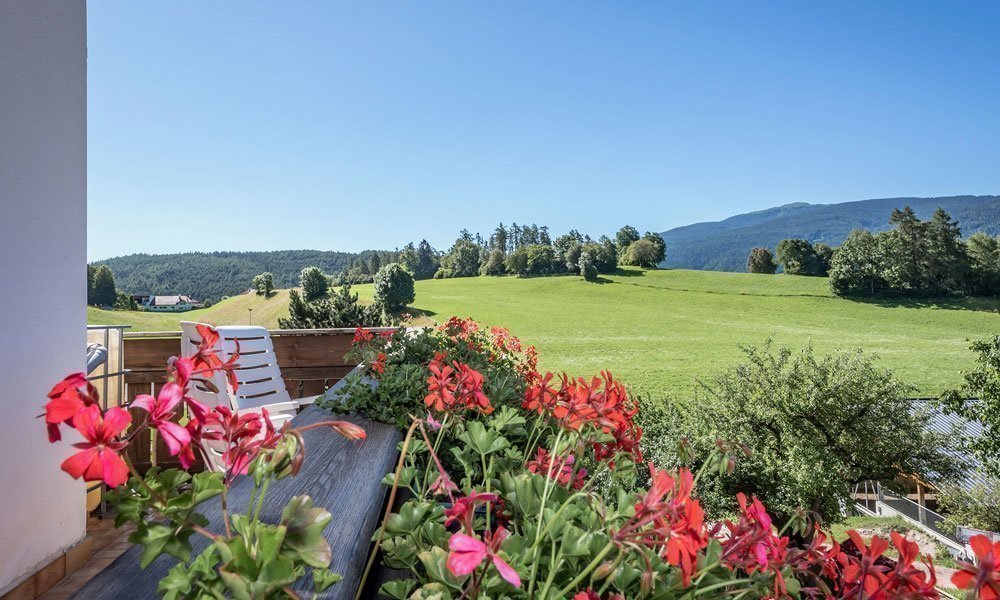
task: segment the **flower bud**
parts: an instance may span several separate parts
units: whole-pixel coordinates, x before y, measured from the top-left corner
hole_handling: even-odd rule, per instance
[[[608,560],[597,567],[594,573],[594,578],[598,580],[602,580],[607,578],[614,572],[615,566],[614,561]]]
[[[652,571],[647,570],[643,573],[641,577],[640,588],[640,592],[643,597],[648,596],[652,589],[654,580],[654,575]]]

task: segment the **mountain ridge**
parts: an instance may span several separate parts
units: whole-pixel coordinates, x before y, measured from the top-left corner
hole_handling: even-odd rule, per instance
[[[685,225],[661,233],[667,244],[666,267],[726,271],[743,271],[750,248],[761,246],[773,249],[784,238],[801,238],[834,246],[839,245],[852,229],[860,228],[881,231],[889,228],[888,220],[892,209],[910,205],[920,218],[929,218],[936,208],[943,207],[958,221],[965,237],[979,230],[994,235],[1000,235],[1000,196],[992,195],[979,196],[965,195],[961,196],[881,198],[830,204],[814,204],[798,202],[732,216],[722,220]]]

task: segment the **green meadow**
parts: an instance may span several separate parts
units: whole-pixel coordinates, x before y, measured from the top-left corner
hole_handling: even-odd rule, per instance
[[[627,269],[593,284],[572,276],[539,278],[489,277],[418,281],[414,307],[418,322],[442,322],[452,315],[468,316],[484,323],[506,326],[526,343],[539,347],[542,368],[586,376],[607,368],[635,389],[654,396],[687,397],[704,381],[741,360],[740,345],[763,343],[767,339],[797,348],[809,344],[822,353],[860,348],[876,354],[905,381],[917,387],[917,394],[931,396],[960,383],[962,371],[971,367],[975,358],[968,349],[969,340],[1000,333],[1000,300],[961,300],[934,302],[902,301],[863,302],[833,297],[824,278],[676,270],[654,271]],[[180,315],[154,315],[90,310],[91,322],[121,320],[139,330],[169,329],[182,319],[200,319],[217,324],[246,323],[249,308],[253,308],[254,323],[274,327],[288,296],[283,292],[270,299],[243,296],[226,300],[211,308]],[[371,298],[372,286],[355,286],[362,298]]]

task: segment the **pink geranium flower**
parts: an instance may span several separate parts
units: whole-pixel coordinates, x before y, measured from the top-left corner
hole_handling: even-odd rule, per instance
[[[122,485],[128,478],[128,467],[118,452],[127,445],[119,436],[130,425],[131,417],[128,412],[118,407],[112,407],[102,415],[98,406],[91,405],[78,413],[74,420],[75,427],[86,440],[73,445],[81,450],[64,461],[60,467],[74,478],[82,478],[86,481],[102,481],[112,488]]]
[[[474,537],[461,533],[454,534],[449,541],[449,554],[446,564],[451,573],[460,577],[470,574],[485,560],[489,558],[502,578],[515,587],[520,587],[521,581],[516,571],[497,554],[504,540],[509,536],[509,532],[501,526],[494,532],[486,532],[486,542]]]
[[[176,456],[191,443],[191,436],[189,431],[172,420],[176,415],[176,409],[183,400],[185,392],[182,387],[174,383],[166,383],[156,397],[145,394],[138,395],[133,403],[132,407],[144,410],[149,414],[149,425],[158,430],[172,456]]]

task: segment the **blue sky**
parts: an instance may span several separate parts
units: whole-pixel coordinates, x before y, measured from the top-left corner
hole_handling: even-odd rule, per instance
[[[488,232],[499,222],[548,224],[556,234],[575,227],[596,237],[629,222],[641,230],[659,230],[791,202],[829,203],[877,197],[1000,193],[1000,3],[884,2],[382,2],[301,2],[93,0],[89,1],[89,257],[95,259],[136,252],[317,248],[334,250],[389,249],[420,238],[447,249],[461,227]]]

